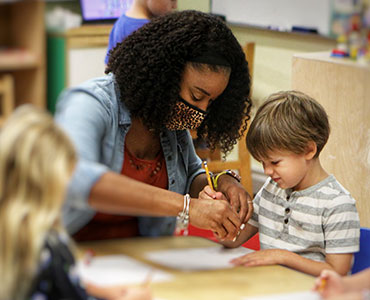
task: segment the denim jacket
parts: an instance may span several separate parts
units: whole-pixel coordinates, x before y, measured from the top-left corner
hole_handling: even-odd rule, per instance
[[[63,218],[65,225],[70,233],[75,233],[92,219],[96,212],[88,205],[88,198],[91,189],[97,180],[105,173],[109,171],[120,173],[123,166],[125,137],[131,125],[130,113],[120,99],[119,90],[112,73],[103,77],[93,79],[79,86],[64,91],[59,98],[55,118],[57,122],[65,131],[73,142],[78,154],[78,162],[67,191],[67,198],[63,210]],[[183,194],[187,193],[194,178],[202,172],[200,158],[196,155],[190,134],[187,130],[181,131],[172,131],[166,130],[160,133],[160,139],[166,163],[168,178],[168,190]],[[172,234],[175,226],[175,217],[139,217],[139,227],[141,234],[149,236],[165,235]]]

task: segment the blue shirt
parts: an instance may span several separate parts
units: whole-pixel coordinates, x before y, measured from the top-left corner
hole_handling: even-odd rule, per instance
[[[110,33],[109,40],[109,42],[107,52],[105,59],[105,64],[107,64],[109,59],[109,51],[115,47],[117,43],[119,43],[123,41],[127,36],[131,34],[131,33],[144,25],[150,21],[147,19],[140,19],[129,17],[123,14],[115,23]]]
[[[102,77],[93,79],[77,87],[64,91],[60,97],[57,105],[56,120],[66,132],[74,144],[78,154],[78,162],[67,191],[67,198],[63,211],[64,223],[70,233],[74,233],[90,221],[96,212],[88,205],[88,198],[91,188],[102,175],[109,171],[120,173],[123,165],[125,137],[131,125],[130,113],[120,99],[118,87],[115,82],[113,73]],[[166,163],[168,178],[168,189],[181,194],[187,193],[194,178],[203,172],[200,158],[196,155],[190,134],[187,130],[179,131],[164,130],[160,135],[160,139]],[[174,217],[160,218],[146,218],[139,220],[139,228],[142,234],[152,236],[168,234],[172,234],[175,224]]]

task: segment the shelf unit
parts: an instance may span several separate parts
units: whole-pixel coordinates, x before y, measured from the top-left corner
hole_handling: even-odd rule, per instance
[[[27,0],[23,1],[10,1],[0,2],[0,81],[4,76],[13,78],[14,88],[13,93],[14,107],[24,103],[31,103],[43,108],[47,105],[45,104],[46,94],[46,62],[44,13],[45,5],[44,1],[32,0]],[[0,110],[0,118],[3,119],[7,115]],[[0,93],[0,101],[5,101],[6,97],[4,97]]]

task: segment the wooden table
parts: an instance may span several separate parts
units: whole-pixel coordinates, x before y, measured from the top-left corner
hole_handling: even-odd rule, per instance
[[[186,272],[167,268],[162,266],[156,265],[145,258],[145,253],[151,251],[167,250],[171,249],[188,248],[211,247],[216,244],[212,241],[198,237],[187,236],[189,237],[134,238],[130,239],[85,243],[81,243],[77,246],[82,253],[89,249],[93,249],[98,255],[124,254],[169,273],[174,276],[174,280],[170,282],[152,283],[151,286],[154,297],[169,300],[196,300],[240,299],[247,296],[264,295],[278,293],[285,293],[309,290],[313,287],[314,281],[314,277],[280,266],[246,267],[236,267],[230,269]]]

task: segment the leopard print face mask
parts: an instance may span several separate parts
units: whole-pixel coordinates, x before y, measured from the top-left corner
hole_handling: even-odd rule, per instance
[[[170,121],[166,124],[166,128],[172,131],[179,130],[196,129],[200,126],[206,115],[206,112],[192,105],[184,100],[185,99],[180,98],[171,114]]]

